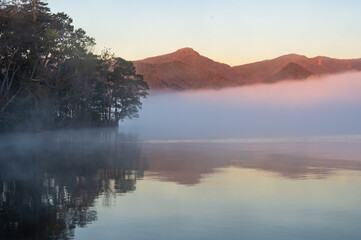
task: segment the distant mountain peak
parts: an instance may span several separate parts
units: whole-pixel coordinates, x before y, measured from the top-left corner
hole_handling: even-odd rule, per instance
[[[147,58],[142,60],[135,61],[133,62],[138,62],[154,64],[159,64],[169,62],[180,61],[184,61],[184,59],[191,58],[196,59],[200,57],[201,57],[201,55],[193,49],[188,47],[184,48],[182,48],[174,52],[163,55],[152,57]]]
[[[294,53],[291,53],[287,54],[279,57],[301,57],[299,56],[304,57],[306,56],[303,55]]]
[[[182,48],[176,51],[175,53],[179,53],[190,54],[195,54],[199,55],[199,53],[192,48],[188,47],[184,47],[186,48]]]
[[[178,57],[182,58],[185,57],[191,56],[192,57],[199,57],[201,56],[198,52],[191,48],[187,47],[188,48],[182,48],[172,53],[170,53],[170,55],[177,58]]]
[[[302,68],[300,65],[294,62],[291,62],[287,64],[283,69],[289,69]]]
[[[291,61],[294,59],[306,59],[307,57],[303,55],[292,53],[290,54],[284,55],[277,58],[275,59],[287,59]]]
[[[292,62],[290,62],[278,72],[272,76],[265,80],[267,81],[264,82],[275,82],[288,79],[296,80],[305,79],[309,77],[312,73],[303,67],[296,63]]]

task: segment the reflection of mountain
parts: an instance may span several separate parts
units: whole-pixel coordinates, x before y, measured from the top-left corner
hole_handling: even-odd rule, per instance
[[[7,143],[2,140],[0,148],[2,156],[0,162],[0,223],[1,229],[0,239],[67,239],[73,237],[75,226],[82,227],[97,219],[97,213],[90,208],[100,194],[104,195],[105,204],[109,203],[110,198],[116,194],[135,190],[136,179],[143,177],[143,173],[147,166],[145,159],[142,155],[137,144],[128,144],[129,137],[120,135],[113,131],[98,131],[75,134],[68,132],[64,135],[60,134],[56,135],[50,134],[31,136],[27,139],[22,135],[17,138],[13,138]]]
[[[304,144],[299,143],[297,144],[223,144],[165,144],[157,146],[153,145],[145,150],[149,167],[147,174],[161,180],[172,181],[182,184],[191,185],[198,184],[205,175],[213,173],[218,169],[230,167],[235,167],[256,169],[264,171],[276,173],[283,177],[295,179],[300,178],[323,178],[338,170],[356,170],[361,171],[361,162],[359,158],[361,155],[361,148],[359,144],[325,143],[321,144],[312,143]]]
[[[96,199],[100,197],[104,199],[103,204],[109,206],[112,198],[118,193],[134,192],[137,179],[142,178],[146,170],[147,177],[189,185],[199,184],[207,174],[211,174],[223,168],[234,167],[255,169],[275,173],[279,176],[292,179],[313,177],[324,178],[338,170],[361,170],[361,148],[359,143],[297,144],[187,144],[183,143],[163,144],[138,143],[133,137],[119,134],[113,130],[94,130],[77,133],[68,132],[31,135],[22,134],[17,137],[13,135],[3,135],[0,139],[0,239],[68,239],[73,237],[75,227],[84,227],[97,219],[97,213],[92,207]]]
[[[200,183],[202,177],[207,174],[214,173],[216,169],[225,167],[231,165],[231,158],[227,157],[227,153],[223,151],[220,155],[210,149],[199,146],[173,144],[169,145],[165,144],[166,145],[153,146],[145,149],[149,166],[147,174],[154,175],[156,178],[167,181],[173,181],[181,184],[192,185]]]
[[[136,61],[134,61],[138,74],[142,74],[152,89],[173,89],[177,90],[186,89],[215,88],[226,87],[259,83],[266,83],[279,81],[289,79],[304,79],[311,75],[332,74],[355,70],[360,72],[361,68],[361,59],[343,60],[324,57],[307,58],[306,56],[292,54],[279,57],[274,59],[232,67],[228,65],[214,61],[201,55],[197,52],[190,48],[184,48],[175,52],[168,54]]]

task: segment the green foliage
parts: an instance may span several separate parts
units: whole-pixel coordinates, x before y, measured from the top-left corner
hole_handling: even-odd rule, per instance
[[[141,98],[146,97],[148,88],[142,77],[136,74],[135,69],[132,63],[116,57],[106,49],[99,57],[91,51],[95,44],[94,39],[86,35],[84,30],[74,28],[71,18],[63,13],[53,14],[44,2],[36,0],[9,1],[0,3],[0,130],[25,129],[54,128],[69,126],[106,126],[117,125],[118,121],[127,117],[137,117],[137,113],[141,106]]]

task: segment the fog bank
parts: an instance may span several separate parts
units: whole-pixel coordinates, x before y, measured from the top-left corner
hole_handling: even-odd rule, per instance
[[[280,83],[256,85],[216,90],[207,90],[151,94],[144,102],[139,119],[129,120],[120,123],[120,131],[138,134],[140,139],[173,139],[228,138],[290,136],[311,136],[320,135],[355,134],[361,133],[361,72],[353,72],[344,74],[310,78],[305,81],[288,81]]]

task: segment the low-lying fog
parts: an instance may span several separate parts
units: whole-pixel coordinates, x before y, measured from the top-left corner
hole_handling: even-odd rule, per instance
[[[119,130],[123,132],[129,132],[137,134],[140,139],[186,139],[219,138],[265,137],[282,136],[310,136],[356,134],[361,134],[361,72],[354,72],[337,75],[310,78],[304,81],[288,81],[280,83],[256,85],[216,90],[208,90],[160,93],[152,93],[144,102],[139,119],[127,120],[119,123]]]

